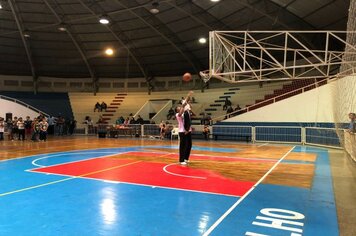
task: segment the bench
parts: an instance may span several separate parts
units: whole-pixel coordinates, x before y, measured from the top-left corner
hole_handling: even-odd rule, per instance
[[[214,140],[218,140],[219,135],[221,137],[230,137],[234,139],[241,139],[241,137],[244,141],[249,142],[251,142],[251,135],[249,134],[229,134],[219,133],[215,133],[213,134]]]

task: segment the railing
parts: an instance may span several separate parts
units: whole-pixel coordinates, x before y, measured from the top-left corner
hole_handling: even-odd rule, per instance
[[[356,163],[356,134],[354,133],[352,133],[345,131],[344,132],[345,150]]]
[[[211,136],[218,136],[219,140],[251,140],[252,142],[279,143],[291,143],[305,145],[303,144],[313,145],[331,148],[342,148],[335,128],[306,127],[288,126],[240,126],[218,125],[213,125],[211,131]],[[132,131],[126,133],[122,131],[121,136],[150,137],[160,137],[160,131],[159,124],[154,124],[140,125],[136,124],[127,126]],[[351,155],[355,158],[356,152],[356,148],[355,134],[345,133],[345,147]],[[204,137],[202,132],[204,125],[193,125],[193,138],[202,138]],[[169,123],[166,127],[169,127],[166,133],[166,137],[170,139],[170,131],[178,126]],[[89,135],[94,133],[88,132]]]
[[[22,101],[18,100],[14,98],[9,97],[2,95],[0,95],[0,99],[1,99],[13,102],[26,107],[27,108],[32,110],[38,113],[40,113],[48,117],[50,116],[50,115],[30,105]]]

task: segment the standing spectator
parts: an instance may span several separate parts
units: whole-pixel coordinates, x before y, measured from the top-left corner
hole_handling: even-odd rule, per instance
[[[73,135],[74,131],[75,130],[77,121],[73,118],[71,120],[70,118],[69,127],[69,135]]]
[[[48,130],[48,134],[54,135],[54,130],[56,123],[56,118],[52,116],[51,115],[48,119],[48,126],[49,124]]]
[[[63,134],[65,121],[64,117],[60,116],[57,118],[57,122],[58,136],[64,135]]]
[[[349,116],[348,114],[350,121],[348,128],[348,132],[352,133],[356,133],[356,114],[354,113],[349,113]]]
[[[12,140],[14,140],[13,137],[13,123],[11,119],[9,117],[6,123],[6,126],[8,134],[8,140],[14,141]]]
[[[18,136],[18,140],[22,140],[23,142],[25,139],[25,124],[22,118],[23,117],[19,117],[18,121],[17,122]]]
[[[26,139],[30,139],[32,130],[32,121],[29,116],[27,116],[25,122],[24,120],[25,132]]]
[[[4,118],[0,117],[0,141],[4,140],[4,135],[3,137],[5,126]]]
[[[47,134],[48,124],[45,117],[43,118],[42,119],[42,120],[39,125],[40,125],[40,141],[46,141],[47,139]]]
[[[38,118],[34,118],[33,122],[32,123],[32,136],[31,140],[34,141],[38,141],[40,130],[40,124]]]
[[[18,118],[15,116],[12,122],[12,132],[13,140],[16,140],[18,137],[18,128],[17,124]]]

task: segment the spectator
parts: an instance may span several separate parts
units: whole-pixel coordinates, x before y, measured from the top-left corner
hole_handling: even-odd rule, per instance
[[[349,127],[348,125],[348,129],[347,131],[351,133],[355,133],[356,131],[356,114],[354,113],[349,113],[348,115],[350,120]]]
[[[232,106],[230,106],[227,108],[227,112],[226,110],[228,118],[229,118],[233,115],[231,114],[229,114],[233,112],[233,110]]]
[[[231,101],[226,97],[225,100],[225,102],[223,106],[223,110],[227,110],[228,107],[232,105]]]
[[[101,111],[106,111],[107,107],[107,104],[103,101],[100,106],[101,107]]]
[[[14,138],[13,137],[13,123],[11,119],[9,117],[6,123],[7,130],[8,134],[8,140],[12,140],[12,142]]]
[[[32,123],[32,136],[31,140],[34,141],[38,141],[38,136],[40,132],[40,123],[38,119],[39,118],[34,118],[33,122]]]
[[[23,142],[25,139],[25,124],[22,118],[23,117],[19,117],[18,122],[17,120],[18,136],[18,140],[22,140]]]
[[[203,129],[203,133],[205,140],[208,140],[209,139],[210,131],[209,126],[207,125],[205,125]]]
[[[49,124],[48,130],[48,134],[54,135],[54,130],[56,123],[56,118],[52,116],[51,115],[48,119],[48,126]]]
[[[94,107],[94,112],[97,110],[99,112],[103,111],[102,110],[101,106],[99,102],[97,102]]]
[[[144,122],[143,118],[139,115],[138,116],[136,122],[137,124],[141,124],[141,126]]]
[[[73,134],[76,127],[76,125],[77,121],[73,118],[74,119],[70,119],[69,124],[69,131],[68,129],[69,135],[72,135]]]
[[[27,116],[25,122],[24,120],[25,131],[26,139],[29,139],[31,135],[32,129],[32,121],[29,116]]]
[[[47,139],[47,134],[48,124],[45,117],[43,117],[41,122],[39,123],[40,129],[40,136],[39,134],[40,138],[39,136],[40,141],[46,141]]]
[[[4,140],[4,135],[3,137],[5,126],[4,118],[0,117],[0,141]]]

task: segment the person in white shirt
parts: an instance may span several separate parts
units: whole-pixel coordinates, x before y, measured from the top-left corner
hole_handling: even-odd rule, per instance
[[[22,118],[23,117],[19,117],[18,122],[17,120],[18,136],[18,140],[22,140],[23,142],[25,139],[25,124]]]

